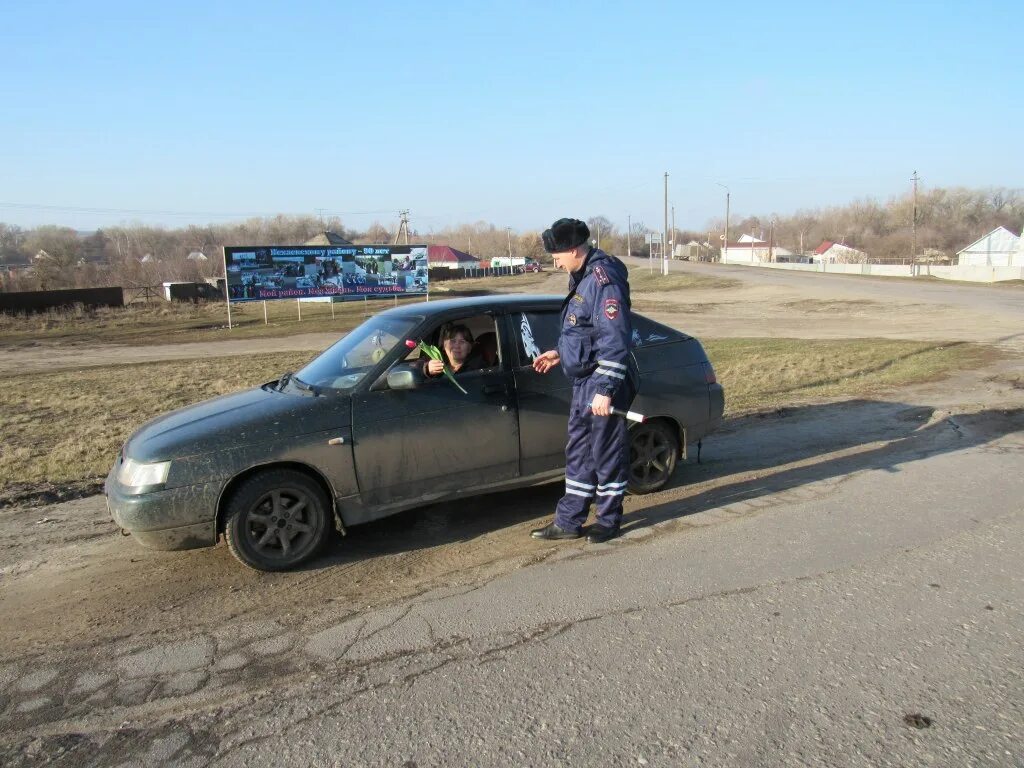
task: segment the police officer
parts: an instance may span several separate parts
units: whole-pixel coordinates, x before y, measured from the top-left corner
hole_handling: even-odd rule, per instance
[[[588,540],[594,544],[618,536],[629,471],[629,439],[625,420],[611,415],[611,407],[626,411],[636,393],[638,378],[631,352],[630,300],[627,269],[620,260],[588,244],[590,233],[585,222],[563,217],[542,233],[545,250],[551,253],[556,267],[569,273],[569,292],[563,303],[558,348],[535,357],[533,369],[544,374],[559,364],[574,384],[568,427],[565,492],[556,509],[554,522],[530,534],[539,539],[565,539],[581,537],[591,502],[595,502],[597,524],[588,530]]]

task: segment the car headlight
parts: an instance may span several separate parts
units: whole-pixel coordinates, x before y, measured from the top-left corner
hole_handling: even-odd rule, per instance
[[[125,459],[118,472],[117,479],[122,486],[135,489],[144,487],[161,485],[166,482],[171,462],[142,463],[129,459]]]

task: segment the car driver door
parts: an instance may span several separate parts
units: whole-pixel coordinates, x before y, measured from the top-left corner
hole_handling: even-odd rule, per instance
[[[425,503],[460,491],[513,479],[519,475],[519,437],[512,370],[509,360],[489,358],[486,367],[454,374],[464,393],[446,377],[426,378],[420,373],[422,362],[413,352],[390,370],[413,370],[416,383],[411,389],[391,389],[379,384],[353,399],[353,445],[356,475],[363,505],[378,507],[405,506],[412,502]],[[474,325],[474,334],[481,340],[484,333],[498,333],[493,316],[455,319]],[[423,338],[436,339],[436,329],[432,329]]]

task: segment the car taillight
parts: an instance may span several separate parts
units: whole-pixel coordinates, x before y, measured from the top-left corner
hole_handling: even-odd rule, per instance
[[[710,362],[704,362],[703,364],[705,376],[705,380],[708,385],[717,384],[717,378],[714,369]]]

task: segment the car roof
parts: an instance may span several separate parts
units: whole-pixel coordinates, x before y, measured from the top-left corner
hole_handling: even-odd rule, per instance
[[[438,301],[434,300],[404,304],[381,313],[396,318],[412,316],[434,315],[469,310],[483,312],[497,310],[514,312],[529,309],[559,309],[563,300],[564,296],[547,294],[491,294]]]

